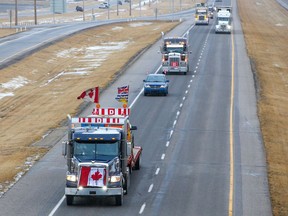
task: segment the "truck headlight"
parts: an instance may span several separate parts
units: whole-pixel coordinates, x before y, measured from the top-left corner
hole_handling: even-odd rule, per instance
[[[120,182],[121,180],[121,176],[111,176],[110,181],[112,183]]]
[[[227,29],[231,29],[231,26],[229,25],[227,25]]]
[[[66,178],[66,180],[74,182],[78,181],[77,180],[77,179],[76,175],[67,175]]]

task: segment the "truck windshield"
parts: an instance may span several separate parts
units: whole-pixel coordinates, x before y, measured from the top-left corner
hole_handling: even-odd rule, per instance
[[[229,20],[229,18],[225,17],[218,17],[218,21],[224,21],[228,22]]]
[[[75,142],[74,145],[74,155],[79,161],[92,160],[98,160],[105,161],[110,160],[116,157],[119,153],[119,142],[108,143],[87,143],[83,142],[79,143],[80,142]]]
[[[184,48],[182,47],[167,47],[166,50],[167,53],[183,53],[184,52]]]
[[[199,15],[206,15],[207,13],[207,11],[206,11],[200,10],[202,11],[196,11],[196,14]]]

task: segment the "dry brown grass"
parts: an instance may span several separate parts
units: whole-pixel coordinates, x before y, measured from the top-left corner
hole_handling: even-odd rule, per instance
[[[16,32],[16,30],[15,29],[5,28],[0,28],[0,38],[10,35],[17,33]]]
[[[166,32],[179,23],[167,22],[148,22],[152,25],[145,25],[137,27],[131,27],[130,23],[126,23],[104,26],[82,32],[66,39],[40,51],[7,68],[1,70],[0,77],[1,83],[5,83],[16,77],[24,77],[30,82],[22,87],[13,91],[16,96],[10,97],[5,97],[0,100],[0,107],[1,131],[6,131],[0,135],[0,183],[7,185],[20,170],[26,159],[30,156],[44,154],[48,149],[32,146],[31,144],[40,139],[47,130],[58,126],[61,121],[66,118],[67,113],[75,114],[82,101],[75,99],[82,91],[90,87],[99,86],[103,89],[113,78],[116,73],[126,64],[127,60],[131,58],[140,51],[160,38],[161,31]],[[104,43],[117,42],[122,42],[129,41],[125,49],[120,49],[115,51],[108,56],[109,60],[103,61],[100,67],[91,67],[91,62],[83,61],[87,59],[87,47],[92,46],[98,46]],[[89,73],[83,76],[68,73],[55,79],[48,84],[49,80],[55,78],[59,73],[64,72],[77,71],[77,68],[85,68],[90,66]],[[61,56],[57,55],[60,51],[71,50],[71,44],[73,44],[73,49],[79,49]],[[95,50],[94,54],[100,51]]]
[[[258,104],[258,112],[265,146],[268,165],[268,174],[272,204],[274,215],[288,216],[288,123],[288,31],[288,12],[280,6],[274,1],[268,0],[264,0],[257,2],[252,2],[249,0],[240,0],[238,4],[248,52],[250,57],[255,64],[257,77],[260,83],[260,98]]]

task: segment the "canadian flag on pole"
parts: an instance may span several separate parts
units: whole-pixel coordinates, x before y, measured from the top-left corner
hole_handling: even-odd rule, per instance
[[[104,168],[91,167],[87,167],[83,166],[85,167],[81,167],[81,173],[79,185],[84,187],[91,186],[97,186],[101,187],[105,185],[106,185],[106,169]]]
[[[94,87],[96,88],[92,88],[85,91],[81,93],[81,95],[76,98],[78,99],[83,99],[87,101],[90,101],[94,103],[99,103],[99,87]]]

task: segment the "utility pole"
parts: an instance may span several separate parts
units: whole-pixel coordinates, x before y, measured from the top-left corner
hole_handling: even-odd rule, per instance
[[[108,21],[110,18],[110,0],[108,0],[108,10],[107,8],[108,16]],[[117,4],[118,6],[118,1]]]
[[[18,4],[17,0],[15,0],[15,26],[19,25],[18,24]]]
[[[84,0],[83,1],[83,21],[85,21],[85,9]]]
[[[34,0],[34,15],[35,25],[37,25],[37,7],[35,6],[37,6],[36,1],[36,0]]]
[[[129,0],[129,16],[133,15],[132,14],[131,10],[132,8],[132,0]]]
[[[139,0],[139,4],[140,10],[139,9],[140,13],[140,18],[142,14],[141,13],[141,8],[142,10],[141,5],[141,0]]]

